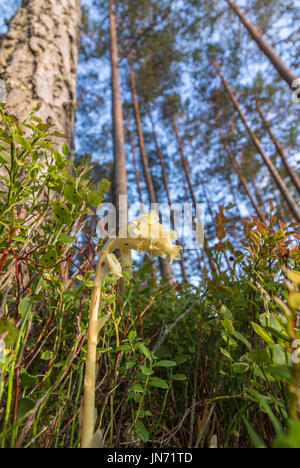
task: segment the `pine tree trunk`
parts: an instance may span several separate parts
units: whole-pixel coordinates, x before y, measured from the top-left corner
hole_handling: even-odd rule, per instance
[[[215,225],[215,216],[212,209],[211,204],[208,197],[207,192],[205,188],[204,184],[202,184],[203,188],[203,191],[205,199],[206,204],[213,224]],[[224,250],[224,254],[227,265],[229,270],[231,270],[231,267],[226,250]]]
[[[231,158],[231,163],[239,178],[241,183],[244,188],[247,195],[253,207],[261,221],[266,224],[266,219],[263,212],[262,211],[255,200],[251,192],[250,188],[246,179],[243,174],[241,169],[236,162],[232,159]]]
[[[251,128],[247,120],[233,91],[229,85],[227,81],[221,72],[220,67],[216,61],[212,60],[211,62],[214,66],[224,85],[235,107],[238,112],[240,117],[252,140],[257,150],[261,155],[265,163],[268,168],[271,175],[275,181],[283,197],[286,201],[289,207],[297,222],[300,222],[300,209],[282,178],[274,165],[263,149],[261,144],[259,140]]]
[[[233,201],[237,208],[239,214],[239,218],[242,219],[242,214],[240,210],[239,204],[237,199],[236,196],[235,190],[231,180],[230,173],[228,179],[228,180],[230,192],[232,196]]]
[[[170,207],[171,211],[171,215],[173,227],[174,231],[176,229],[175,216],[174,212],[171,208],[172,204],[171,196],[169,186],[168,177],[164,160],[161,151],[159,144],[154,122],[150,111],[149,115],[152,127],[153,133],[154,142],[155,142],[156,151],[161,167],[164,186],[166,192],[168,203]],[[183,280],[186,282],[188,281],[187,276],[185,265],[183,257],[181,257],[180,262]]]
[[[234,202],[238,210],[240,219],[242,220],[243,217],[238,203],[233,185],[231,181],[230,173],[228,179],[230,191]],[[222,130],[220,126],[219,128],[219,132],[221,139],[222,139],[224,148],[228,155],[230,161],[230,163],[232,158],[229,146],[224,139],[224,135]],[[219,125],[218,122],[217,118],[215,118],[215,121],[217,126]]]
[[[129,58],[130,68],[130,75],[131,93],[137,132],[142,163],[148,193],[151,206],[157,204],[157,199],[150,169],[146,152],[143,132],[142,128],[141,119],[138,100],[137,95],[136,87],[135,74],[133,64],[131,57]],[[172,269],[170,262],[166,259],[159,258],[160,263],[162,276],[167,279],[168,285],[174,285],[174,277]]]
[[[129,131],[129,137],[131,145],[133,160],[135,174],[139,199],[141,206],[141,211],[144,212],[145,210],[142,194],[141,186],[141,182],[140,175],[137,164],[135,148],[134,139],[133,135],[131,131]],[[156,284],[158,283],[156,266],[154,260],[153,260],[151,266],[152,264],[152,275],[154,280]]]
[[[76,105],[76,75],[80,37],[80,0],[49,0],[45,2],[38,0],[23,0],[21,5],[10,22],[8,32],[2,41],[0,51],[0,79],[5,80],[6,90],[6,110],[21,120],[40,102],[41,107],[37,114],[42,120],[55,126],[57,130],[69,136],[72,148]]]
[[[234,170],[238,176],[241,183],[245,190],[252,205],[258,216],[262,222],[266,223],[266,219],[263,212],[262,211],[256,202],[251,192],[248,184],[246,179],[243,174],[242,170],[239,166],[231,152],[230,149],[229,145],[223,140],[224,149],[225,149],[228,155],[229,161],[231,166]],[[223,137],[223,133],[221,129],[219,129],[220,136]],[[255,185],[255,180],[254,183]]]
[[[189,165],[184,151],[182,139],[179,134],[178,128],[176,123],[175,118],[172,118],[172,126],[175,133],[179,148],[179,149],[181,156],[182,163],[189,189],[190,193],[195,209],[197,209],[197,203],[196,198],[194,193],[194,189],[192,184],[190,176]]]
[[[154,186],[146,152],[144,138],[141,121],[139,106],[137,95],[135,78],[135,74],[133,64],[131,59],[130,61],[130,78],[131,90],[132,102],[134,110],[134,115],[135,119],[140,151],[141,158],[143,170],[146,182],[147,189],[149,196],[150,203],[153,204],[157,203]]]
[[[127,177],[126,166],[125,143],[124,131],[123,112],[121,100],[119,72],[117,34],[116,22],[113,7],[113,0],[109,0],[110,37],[111,78],[112,100],[113,132],[114,161],[113,170],[112,191],[113,189],[113,199],[117,215],[117,229],[128,222],[127,215],[127,203],[123,200],[122,204],[121,197],[127,196]]]
[[[189,166],[188,161],[185,155],[182,138],[179,134],[179,132],[176,121],[174,116],[171,117],[171,122],[176,138],[178,144],[181,157],[182,163],[188,186],[190,195],[197,216],[198,218],[197,202],[195,194],[190,175]],[[208,247],[207,240],[204,234],[204,240],[203,247],[209,261],[210,266],[212,271],[216,271],[216,266],[215,268],[214,262],[211,256],[208,251]]]
[[[266,213],[267,213],[264,201],[259,189],[256,182],[255,178],[253,177],[251,181],[254,191],[256,198],[260,206],[261,207],[265,218]]]
[[[270,61],[281,76],[288,84],[292,88],[293,82],[298,79],[297,75],[287,66],[277,54],[271,45],[262,37],[262,33],[256,26],[252,24],[246,16],[236,4],[236,3],[230,0],[226,0],[229,5],[230,6],[246,28],[251,36],[257,44],[258,46]]]
[[[270,137],[273,142],[287,172],[291,180],[300,195],[300,180],[294,168],[289,165],[285,151],[281,143],[275,136],[273,131],[270,126],[258,101],[256,101],[257,105],[257,109],[259,113],[265,127]]]
[[[134,168],[136,180],[137,188],[142,211],[144,212],[144,206],[141,187],[141,182],[140,175],[137,164],[135,148],[133,133],[130,130],[129,132],[129,137],[131,146],[133,161]]]

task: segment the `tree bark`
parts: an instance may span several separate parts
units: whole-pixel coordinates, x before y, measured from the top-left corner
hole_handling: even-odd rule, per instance
[[[285,151],[281,143],[275,136],[273,131],[268,123],[263,110],[260,105],[260,103],[256,100],[257,109],[265,127],[270,137],[273,142],[287,172],[292,182],[299,194],[300,194],[300,180],[294,168],[289,165]]]
[[[220,67],[216,61],[212,60],[211,62],[215,68],[222,81],[224,86],[228,93],[235,107],[238,112],[240,117],[252,140],[257,150],[261,155],[265,164],[268,168],[271,175],[275,181],[283,197],[286,201],[289,207],[297,222],[300,222],[300,210],[298,205],[294,199],[285,183],[274,165],[264,150],[259,140],[255,134],[247,120],[245,115],[234,93],[229,84],[221,72]]]
[[[155,190],[150,170],[147,156],[145,148],[145,144],[141,121],[139,106],[137,95],[136,86],[134,67],[131,58],[130,61],[130,79],[132,102],[133,106],[137,132],[140,152],[143,170],[146,182],[150,203],[153,204],[157,203],[156,197]]]
[[[110,39],[111,78],[112,100],[113,132],[114,161],[113,168],[113,176],[112,185],[114,205],[116,209],[117,219],[117,232],[121,226],[126,224],[128,220],[127,207],[127,203],[121,201],[121,197],[127,196],[127,177],[126,166],[125,143],[124,131],[123,112],[121,100],[120,87],[117,38],[117,31],[113,4],[113,0],[109,0]]]
[[[133,135],[131,131],[129,131],[129,136],[132,152],[134,169],[135,173],[137,188],[142,211],[144,212],[144,206],[142,194],[141,185],[140,173],[139,172],[136,159],[136,155],[135,148],[134,139]]]
[[[283,79],[287,82],[289,86],[293,89],[293,82],[299,78],[282,60],[278,55],[270,44],[262,37],[262,33],[255,25],[251,23],[247,17],[241,10],[236,3],[230,0],[226,0],[229,5],[233,10],[238,17],[258,46],[265,55],[273,65]]]
[[[40,102],[41,106],[37,114],[42,120],[54,126],[56,130],[69,136],[72,148],[76,105],[76,75],[80,37],[80,0],[50,0],[46,2],[41,0],[23,0],[20,7],[10,22],[9,29],[1,44],[0,55],[0,79],[4,80],[6,87],[6,110],[15,115],[21,122]]]
[[[130,71],[130,78],[131,90],[132,102],[134,110],[134,114],[139,143],[142,164],[148,193],[151,206],[157,203],[157,199],[150,169],[146,152],[143,132],[142,128],[141,119],[138,100],[137,96],[135,76],[134,68],[131,56],[129,57]],[[172,269],[170,262],[166,259],[159,258],[161,268],[162,276],[166,278],[169,286],[174,284],[174,277]]]
[[[169,186],[168,177],[164,160],[161,151],[159,144],[155,126],[152,116],[150,111],[149,115],[152,127],[153,133],[154,143],[155,141],[156,152],[161,165],[163,181],[167,197],[168,203],[170,207],[171,211],[171,215],[173,227],[174,231],[176,229],[175,216],[174,212],[171,208],[172,204],[171,196]],[[186,283],[188,280],[185,265],[184,260],[181,256],[180,263],[183,279]]]

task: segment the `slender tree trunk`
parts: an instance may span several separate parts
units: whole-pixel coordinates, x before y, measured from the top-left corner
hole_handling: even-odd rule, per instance
[[[131,56],[129,59],[130,69],[130,75],[131,93],[135,119],[139,143],[140,152],[145,179],[149,196],[150,204],[153,205],[157,203],[157,199],[154,185],[150,169],[146,152],[144,138],[141,121],[139,106],[137,95],[136,87],[135,74],[133,64]],[[172,269],[170,262],[166,259],[160,259],[160,263],[162,275],[164,277],[168,280],[168,285],[174,285],[174,277]]]
[[[239,166],[231,152],[230,149],[229,145],[223,140],[224,149],[225,149],[228,155],[229,161],[231,166],[234,170],[238,176],[241,183],[245,190],[252,205],[258,216],[262,222],[266,223],[266,219],[263,212],[262,211],[256,202],[252,194],[246,179],[243,174],[242,170]],[[220,137],[224,137],[223,133],[221,129],[219,129]]]
[[[261,155],[264,161],[276,183],[283,197],[288,204],[291,211],[295,217],[295,218],[300,223],[300,209],[282,178],[274,165],[264,150],[259,140],[251,128],[247,120],[233,91],[225,78],[222,74],[220,68],[218,64],[214,59],[212,62],[225,87],[244,125],[252,139],[253,142],[257,150]]]
[[[76,75],[80,37],[80,25],[81,19],[80,0],[49,0],[45,2],[38,0],[23,0],[20,7],[10,22],[8,32],[2,41],[0,52],[0,79],[4,80],[6,87],[6,110],[22,121],[40,102],[41,106],[37,114],[40,118],[68,136],[72,147],[76,106]]]
[[[183,167],[188,185],[190,193],[195,209],[197,209],[197,203],[193,187],[190,176],[189,165],[187,159],[185,155],[182,138],[180,137],[179,132],[175,118],[172,118],[171,123],[172,121],[172,126],[175,133],[179,148],[180,153]]]
[[[228,179],[228,180],[231,196],[232,194],[233,201],[237,208],[239,214],[239,218],[241,219],[243,218],[241,213],[238,201],[236,197],[236,195],[234,187],[231,180],[230,173]]]
[[[298,79],[298,77],[282,60],[278,55],[273,48],[262,36],[262,32],[253,24],[249,20],[246,16],[241,10],[236,3],[230,0],[226,0],[229,5],[230,6],[246,28],[251,36],[257,44],[258,46],[270,61],[281,76],[288,84],[292,89],[294,81]]]
[[[266,217],[266,213],[267,213],[264,201],[260,191],[257,185],[255,178],[254,177],[251,179],[251,183],[252,185],[254,190],[255,196],[258,202],[260,207],[261,207],[263,214],[264,212],[264,217]]]
[[[183,143],[182,139],[179,133],[178,127],[174,115],[171,118],[172,129],[173,128],[179,148],[180,153],[183,167],[187,182],[191,199],[197,216],[198,218],[197,202],[193,186],[190,175],[189,166],[188,161],[185,155]],[[208,247],[207,240],[204,234],[204,240],[203,247],[209,261],[210,266],[212,271],[216,271],[216,266],[215,268],[214,262],[211,256],[208,251]]]
[[[144,212],[144,206],[141,187],[141,182],[140,175],[137,164],[135,147],[133,134],[130,130],[129,132],[129,137],[132,151],[133,161],[134,168],[136,181],[138,193],[142,211]]]
[[[213,224],[216,225],[215,216],[209,200],[209,198],[203,182],[202,183],[203,193],[204,195],[206,204]],[[232,269],[230,264],[226,250],[224,250],[224,254],[228,269],[230,270]],[[214,265],[212,261],[210,259],[211,265]],[[215,270],[215,265],[214,268]]]
[[[289,165],[285,151],[280,141],[275,137],[274,133],[266,119],[264,112],[261,107],[259,102],[256,100],[257,105],[257,109],[259,113],[265,127],[269,135],[275,146],[278,153],[282,160],[284,166],[291,180],[300,195],[300,180],[294,168]]]
[[[236,161],[234,161],[231,157],[231,163],[239,178],[241,183],[244,188],[247,195],[253,207],[261,221],[266,224],[266,219],[263,212],[262,211],[255,200],[251,192],[250,188],[246,179],[242,172],[241,168],[238,165]]]
[[[145,147],[144,137],[142,127],[139,106],[136,89],[135,74],[133,64],[130,58],[130,75],[131,93],[137,132],[141,157],[142,165],[146,182],[148,192],[151,205],[157,203],[155,192],[154,184],[152,179]]]
[[[127,196],[127,181],[126,162],[125,147],[124,128],[122,104],[121,100],[120,87],[117,37],[117,31],[113,5],[113,0],[109,0],[110,37],[111,78],[112,98],[113,133],[114,160],[113,173],[113,198],[117,216],[117,230],[121,226],[127,223],[127,203],[125,203],[125,198],[121,203],[122,197]]]
[[[154,140],[156,149],[156,152],[161,165],[163,181],[167,197],[168,203],[170,207],[171,211],[171,215],[173,227],[174,231],[176,229],[175,216],[174,212],[171,208],[172,204],[171,196],[169,186],[168,177],[164,160],[161,151],[159,144],[154,122],[150,110],[149,115],[152,127]],[[183,258],[181,256],[180,263],[183,279],[186,283],[188,280],[186,270]]]
[[[134,168],[135,172],[137,186],[139,198],[141,206],[141,211],[144,212],[145,210],[142,194],[141,186],[141,182],[140,175],[137,164],[135,148],[133,133],[129,130],[129,135],[132,151]],[[156,284],[158,283],[157,276],[157,272],[155,262],[153,259],[152,264],[152,272],[153,280],[154,278]]]
[[[232,184],[230,174],[229,175],[228,179],[230,191],[232,195],[233,200],[238,210],[240,219],[242,219],[243,218],[240,209],[236,196],[233,185]],[[224,140],[224,135],[222,130],[220,126],[219,128],[219,133],[223,143],[224,148],[227,153],[230,160],[232,158],[228,143]],[[219,125],[218,122],[219,121],[215,118],[216,125]]]

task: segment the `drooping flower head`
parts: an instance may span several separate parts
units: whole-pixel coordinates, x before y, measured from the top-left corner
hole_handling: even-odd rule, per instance
[[[167,228],[160,224],[158,215],[154,211],[147,214],[142,214],[134,220],[130,222],[120,230],[119,237],[109,240],[102,250],[101,257],[110,255],[109,260],[110,271],[116,276],[120,275],[122,270],[118,260],[111,252],[120,248],[121,256],[121,263],[124,268],[128,269],[132,267],[130,250],[135,250],[148,253],[152,257],[159,256],[163,258],[169,257],[171,261],[179,259],[183,247],[173,244],[173,243],[178,237],[176,232]]]
[[[135,245],[136,250],[149,253],[151,257],[158,256],[164,258],[168,256],[171,261],[179,259],[182,248],[172,243],[172,241],[178,239],[177,233],[176,232],[165,227],[159,223],[159,218],[157,214],[151,211],[150,213],[141,215],[127,225],[128,235],[129,238]]]

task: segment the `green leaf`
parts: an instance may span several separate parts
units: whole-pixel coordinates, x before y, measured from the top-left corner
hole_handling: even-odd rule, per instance
[[[245,344],[248,349],[250,350],[251,348],[251,346],[249,342],[242,334],[235,330],[232,332],[235,337],[240,341]]]
[[[184,374],[174,374],[172,377],[173,380],[178,381],[183,381],[187,380],[187,376]]]
[[[231,320],[225,319],[221,321],[222,324],[225,330],[228,334],[232,334],[234,332],[234,328]]]
[[[90,205],[94,207],[97,207],[103,201],[105,193],[110,189],[110,183],[107,179],[103,179],[98,183],[98,187],[97,190],[95,190],[88,192],[87,196],[87,200]]]
[[[131,389],[131,391],[140,393],[144,393],[144,388],[139,384],[134,384]]]
[[[267,371],[274,377],[281,380],[288,382],[291,380],[291,370],[286,366],[269,366],[268,368],[267,366]]]
[[[117,347],[116,346],[116,350],[117,352],[122,351],[129,352],[131,351],[131,347],[127,344],[123,344],[125,345],[121,345]]]
[[[53,215],[57,222],[61,225],[65,224],[69,226],[72,224],[72,216],[70,211],[62,202],[56,201],[52,204],[52,209]]]
[[[38,377],[30,375],[26,370],[26,369],[23,368],[21,371],[21,382],[24,389],[33,387],[34,386],[38,383]]]
[[[93,207],[98,207],[99,204],[102,203],[102,202],[104,198],[103,194],[98,192],[99,191],[92,191],[87,193],[87,200],[89,204]]]
[[[287,342],[290,343],[291,341],[290,337],[278,331],[278,330],[271,327],[265,327],[266,330],[273,336],[277,338]]]
[[[177,363],[173,361],[169,360],[163,360],[161,361],[155,362],[153,365],[153,367],[172,367],[177,366]]]
[[[137,333],[135,330],[133,330],[129,333],[128,338],[130,343],[132,344],[136,337]]]
[[[81,203],[83,198],[76,189],[75,185],[71,183],[67,183],[64,189],[64,194],[66,199],[69,203],[73,205],[77,205]]]
[[[273,448],[282,448],[299,449],[300,447],[300,421],[294,421],[290,420],[289,423],[289,427],[287,433],[282,433],[277,436],[273,445]]]
[[[22,147],[27,151],[31,151],[31,146],[28,140],[22,136],[17,134],[14,134],[13,136],[16,141],[21,144]]]
[[[76,239],[76,238],[62,233],[62,234],[59,235],[57,241],[59,243],[65,244],[69,244],[73,243]]]
[[[12,319],[0,319],[0,336],[4,335],[5,336],[4,341],[7,347],[8,346],[13,346],[19,334],[19,330],[18,329],[15,325],[15,321]]]
[[[137,346],[142,353],[151,361],[153,360],[152,354],[151,353],[146,346],[142,343],[138,343]]]
[[[109,191],[111,186],[111,182],[108,179],[104,178],[103,179],[102,178],[98,184],[98,190],[103,193],[103,194],[108,192]]]
[[[234,363],[233,366],[233,371],[238,374],[246,373],[249,369],[249,365],[246,363]]]
[[[250,438],[255,448],[267,448],[263,441],[260,438],[257,433],[252,427],[246,419],[244,419],[245,424],[247,428]]]
[[[220,311],[225,317],[227,319],[231,321],[233,320],[233,318],[232,314],[228,308],[223,304]]]
[[[251,350],[248,354],[248,356],[251,362],[261,364],[270,364],[271,362],[271,358],[268,349],[254,349],[256,350]]]
[[[19,304],[19,307],[18,307],[20,315],[21,315],[22,319],[24,319],[26,315],[31,309],[31,299],[28,297],[22,298]]]
[[[288,299],[288,304],[291,308],[297,310],[295,309],[300,310],[300,293],[298,292],[293,292],[289,294]]]
[[[251,324],[255,332],[266,342],[270,345],[274,345],[275,343],[273,340],[265,330],[259,325],[253,322],[251,322]]]
[[[67,144],[63,144],[62,147],[62,151],[65,156],[68,156],[70,154],[70,150],[68,145]]]
[[[45,351],[44,351],[41,356],[41,359],[44,360],[48,360],[52,359],[53,355],[53,352],[49,350]]]
[[[225,349],[221,348],[220,349],[221,353],[227,358],[233,361],[233,358],[231,356]]]
[[[150,385],[154,387],[165,389],[169,389],[169,384],[164,380],[157,377],[154,377],[149,380],[149,385]]]
[[[65,166],[65,161],[63,157],[59,152],[55,150],[54,153],[55,159],[58,169],[63,170]]]
[[[155,373],[154,372],[154,371],[146,366],[142,365],[139,366],[139,367],[141,371],[144,375],[149,376]]]
[[[137,421],[137,422],[134,427],[135,427],[135,429],[140,436],[142,438],[143,442],[147,442],[149,439],[149,434],[146,428],[142,422],[143,421]]]
[[[56,249],[53,247],[52,246],[42,257],[40,263],[45,266],[52,266],[56,264],[58,259]]]
[[[33,409],[35,405],[35,401],[29,398],[23,398],[19,400],[18,405],[18,411],[17,416],[20,421],[26,418]]]

